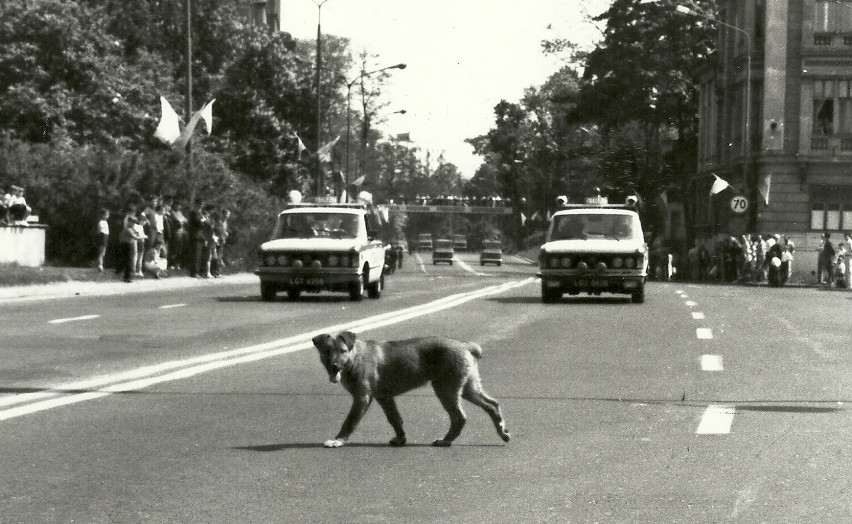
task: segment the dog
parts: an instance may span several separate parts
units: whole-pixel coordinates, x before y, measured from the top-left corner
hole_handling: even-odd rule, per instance
[[[440,402],[449,415],[451,427],[444,437],[433,441],[433,446],[449,446],[458,437],[467,420],[461,405],[462,398],[482,408],[491,418],[501,439],[507,443],[510,439],[499,403],[483,390],[476,361],[482,357],[482,349],[479,345],[436,336],[384,342],[357,339],[354,333],[345,331],[336,335],[322,334],[312,339],[332,383],[340,383],[353,396],[353,404],[336,437],[323,443],[326,448],[343,447],[374,399],[379,403],[396,433],[389,443],[393,447],[407,444],[401,416],[397,408],[394,397],[430,382]]]

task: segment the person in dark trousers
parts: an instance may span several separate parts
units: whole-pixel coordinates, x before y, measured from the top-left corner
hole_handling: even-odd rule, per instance
[[[832,282],[834,271],[834,262],[836,255],[835,250],[830,240],[831,236],[829,232],[825,232],[823,236],[823,245],[819,255],[821,271],[818,272],[818,277],[820,278],[820,282],[830,287]]]
[[[190,276],[196,278],[200,278],[204,276],[202,272],[203,268],[204,256],[206,252],[206,248],[204,232],[204,226],[206,218],[204,211],[204,202],[202,198],[197,198],[194,203],[193,209],[190,211],[187,224],[188,238],[190,246]]]
[[[137,218],[131,214],[125,217],[119,243],[120,247],[121,261],[121,268],[123,265],[123,276],[125,282],[130,283],[135,273],[136,260],[137,242],[146,238],[142,235],[139,235],[135,228],[137,222]]]

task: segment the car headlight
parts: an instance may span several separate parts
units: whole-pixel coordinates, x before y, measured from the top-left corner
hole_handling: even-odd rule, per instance
[[[558,257],[552,257],[550,260],[550,267],[553,268],[558,268],[559,266],[560,261]]]
[[[582,261],[577,264],[576,268],[583,271],[588,269],[588,264],[584,261]]]
[[[298,269],[302,268],[304,265],[304,263],[299,259],[294,259],[292,263],[292,267]]]
[[[636,260],[632,257],[628,257],[626,260],[626,267],[631,269],[636,267]]]
[[[619,268],[623,267],[624,263],[624,260],[620,257],[617,257],[613,258],[612,263],[614,268]]]
[[[566,269],[571,267],[571,258],[569,257],[563,257],[561,260],[561,264],[562,268],[566,268]]]
[[[336,267],[340,261],[337,255],[330,255],[328,259],[328,265],[331,267]]]
[[[605,262],[601,261],[600,261],[595,266],[597,270],[602,271],[607,269],[607,266]]]
[[[322,264],[320,260],[318,259],[314,259],[311,263],[311,267],[314,269],[318,269],[322,267]]]
[[[286,255],[281,255],[277,257],[277,261],[278,265],[283,266],[287,266],[289,262],[289,257]]]
[[[265,265],[270,266],[271,266],[275,265],[276,259],[277,258],[273,255],[269,255],[265,257]]]

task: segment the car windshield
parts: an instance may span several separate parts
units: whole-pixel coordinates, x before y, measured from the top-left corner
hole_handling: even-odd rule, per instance
[[[331,238],[353,239],[366,232],[361,232],[362,225],[358,215],[349,213],[338,213],[319,212],[315,213],[284,213],[279,216],[273,234],[273,239],[304,238],[312,238],[316,237]]]
[[[500,242],[490,241],[486,241],[484,242],[483,243],[483,248],[489,250],[497,250],[501,249],[501,244]]]
[[[629,240],[641,238],[642,233],[636,216],[631,214],[612,214],[590,213],[586,214],[576,213],[555,216],[549,234],[549,241],[574,239],[605,238],[620,240]]]
[[[442,248],[447,249],[452,248],[452,241],[448,240],[438,240],[436,246],[438,248]]]

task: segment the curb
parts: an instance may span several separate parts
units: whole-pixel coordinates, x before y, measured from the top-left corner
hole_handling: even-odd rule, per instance
[[[82,296],[125,295],[183,288],[190,288],[228,284],[237,285],[256,283],[258,278],[252,273],[237,273],[213,279],[198,279],[185,276],[177,276],[160,279],[138,279],[129,284],[122,281],[110,282],[88,282],[76,281],[22,286],[0,287],[0,303],[63,298]]]

